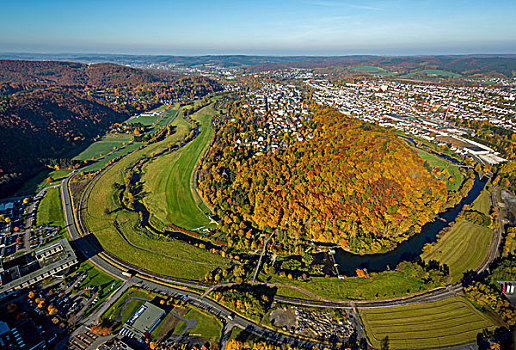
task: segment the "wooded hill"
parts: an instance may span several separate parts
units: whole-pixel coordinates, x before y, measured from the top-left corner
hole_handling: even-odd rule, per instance
[[[74,147],[89,142],[115,122],[121,122],[136,112],[158,106],[163,101],[201,97],[220,89],[220,84],[203,77],[184,77],[174,74],[135,69],[109,64],[97,64],[89,65],[65,62],[33,61],[0,61],[0,196],[5,196],[11,193],[26,179],[42,169],[42,159],[62,157]]]
[[[200,186],[206,199],[211,202],[219,216],[225,218],[222,229],[227,231],[229,239],[238,241],[238,236],[251,226],[268,230],[281,228],[292,241],[307,241],[312,240],[335,243],[359,253],[373,253],[391,249],[397,244],[417,232],[439,212],[444,208],[447,196],[445,184],[434,177],[423,165],[423,160],[403,142],[391,133],[371,124],[347,117],[332,108],[314,105],[310,108],[316,127],[313,139],[302,142],[295,142],[284,148],[255,157],[243,149],[236,151],[225,139],[233,140],[233,135],[240,133],[233,126],[217,140],[205,163],[206,176]],[[239,113],[233,110],[231,114],[232,119],[238,121]],[[243,112],[241,118],[249,117]]]
[[[39,61],[0,60],[0,82],[37,83],[47,86],[52,85],[86,87],[99,88],[130,87],[157,82],[172,82],[178,79],[181,75],[154,71],[148,71],[126,67],[108,63],[94,64],[89,65],[71,62]]]

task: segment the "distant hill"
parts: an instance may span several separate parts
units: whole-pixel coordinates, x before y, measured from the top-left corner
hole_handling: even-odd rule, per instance
[[[126,67],[108,63],[104,63],[88,65],[79,63],[48,61],[30,61],[8,60],[0,60],[0,82],[13,82],[26,83],[31,82],[49,85],[90,87],[96,88],[115,87],[125,86],[129,87],[158,82],[171,82],[176,80],[180,77],[171,73],[165,73],[154,71],[148,71]]]
[[[474,76],[497,76],[512,77],[516,69],[516,55],[505,54],[495,55],[480,54],[476,55],[449,55],[427,56],[391,56],[387,57],[367,55],[329,56],[261,56],[239,55],[170,56],[164,55],[100,55],[93,54],[89,55],[79,54],[60,55],[16,54],[0,54],[0,58],[9,58],[66,60],[90,63],[108,62],[127,65],[173,64],[179,66],[189,67],[203,65],[215,65],[225,67],[241,67],[251,71],[258,70],[278,69],[288,67],[311,68],[375,66],[397,74],[416,74],[421,71],[428,70],[440,70],[469,77]]]
[[[65,62],[0,60],[0,197],[10,194],[26,179],[42,169],[42,160],[50,158],[60,158],[76,146],[89,142],[114,122],[120,122],[136,112],[157,106],[161,101],[186,97],[196,98],[220,89],[220,84],[203,77],[185,77],[175,74],[135,69],[106,63],[89,65],[78,63]]]

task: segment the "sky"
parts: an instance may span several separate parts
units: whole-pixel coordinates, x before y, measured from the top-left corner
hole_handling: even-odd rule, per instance
[[[209,1],[193,0],[186,1],[170,0],[0,0],[0,52],[161,54],[182,55],[227,54],[274,55],[345,55],[356,54],[401,55],[497,53],[516,54],[516,0],[274,0],[213,0]]]

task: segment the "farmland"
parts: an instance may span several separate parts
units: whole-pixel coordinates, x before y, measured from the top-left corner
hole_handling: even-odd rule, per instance
[[[20,194],[34,194],[38,192],[44,188],[50,185],[47,180],[50,176],[55,182],[53,183],[58,183],[68,175],[72,171],[63,169],[57,170],[46,169],[24,183],[23,185],[17,193]]]
[[[364,65],[366,66],[359,66],[350,68],[354,70],[359,70],[371,73],[381,73],[386,72],[385,69],[379,67],[368,65]]]
[[[489,215],[490,209],[491,209],[490,202],[490,198],[489,191],[485,188],[473,203],[473,210],[475,210],[484,214]]]
[[[494,321],[474,308],[469,302],[459,296],[440,301],[374,309],[359,309],[360,314],[369,343],[376,348],[383,348],[382,343],[392,349],[431,349],[443,347],[450,347],[465,343],[476,342],[476,335],[486,329],[493,329],[497,326]]]
[[[167,148],[169,144],[182,138],[187,129],[179,127],[182,119],[178,118],[172,123],[178,126],[176,132],[159,142],[151,144],[143,149],[130,154],[114,164],[103,173],[92,186],[87,195],[87,207],[83,214],[85,222],[89,230],[94,233],[104,249],[121,259],[129,263],[159,274],[185,279],[194,280],[201,280],[207,272],[213,270],[214,266],[225,266],[227,261],[220,256],[180,241],[152,234],[138,224],[139,220],[138,213],[122,209],[118,197],[119,191],[115,190],[112,185],[116,182],[123,183],[124,176],[135,163],[149,155],[159,152]]]
[[[133,142],[129,144],[120,148],[113,152],[99,159],[93,163],[82,169],[84,172],[97,171],[105,167],[111,160],[125,155],[135,150],[140,147],[142,143],[137,142]]]
[[[453,177],[453,181],[449,178],[445,179],[446,185],[448,191],[457,191],[460,187],[464,179],[464,177],[460,171],[459,167],[453,165],[447,161],[435,155],[429,153],[420,149],[416,149],[416,151],[421,158],[428,163],[431,168],[438,167],[442,171],[446,168],[451,177]]]
[[[200,123],[199,135],[192,141],[177,151],[157,158],[145,166],[143,179],[144,183],[144,191],[148,193],[144,201],[150,212],[163,223],[172,223],[183,228],[192,229],[207,225],[210,221],[205,212],[205,208],[192,187],[192,178],[195,166],[204,149],[213,136],[213,130],[210,122],[214,112],[212,106],[207,106],[191,116]],[[182,118],[178,124],[178,129],[189,127]]]
[[[90,145],[83,151],[72,159],[77,160],[86,160],[95,159],[107,154],[114,150],[115,150],[130,142],[132,137],[125,135],[114,135],[108,134],[100,140],[95,142]]]
[[[422,280],[413,278],[398,271],[386,271],[381,273],[371,273],[369,278],[350,277],[343,280],[334,278],[313,277],[310,282],[304,282],[292,279],[274,277],[271,282],[278,283],[284,285],[292,285],[298,287],[323,298],[337,300],[365,300],[386,299],[418,292],[429,288]],[[308,300],[313,299],[299,291],[286,287],[282,287],[278,289],[278,295]]]
[[[98,160],[82,170],[87,171],[96,171],[101,169],[113,159],[117,157],[123,156],[135,150],[143,144],[142,142],[134,142],[131,134],[108,134],[90,145],[73,159],[82,161],[93,160]],[[153,132],[162,127],[172,122],[176,115],[177,109],[170,109],[165,112],[163,116],[159,114],[152,116],[139,116],[133,117],[125,122],[129,124],[140,123],[145,126],[153,125],[149,132]],[[165,107],[163,106],[152,111],[153,112],[162,112]]]
[[[464,272],[468,270],[476,270],[487,255],[493,231],[485,227],[476,225],[464,220],[461,220],[454,224],[452,228],[437,242],[430,252],[422,254],[422,259],[426,261],[433,259],[438,261],[442,264],[447,264],[450,270],[450,282],[458,282],[462,277]]]

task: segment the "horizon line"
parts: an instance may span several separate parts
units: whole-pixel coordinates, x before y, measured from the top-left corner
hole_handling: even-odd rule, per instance
[[[218,57],[231,56],[254,57],[312,57],[316,58],[319,57],[330,58],[347,57],[366,56],[382,58],[383,57],[427,57],[446,56],[450,57],[473,56],[489,56],[493,57],[508,56],[512,56],[516,57],[516,53],[458,53],[412,54],[339,54],[327,54],[272,54],[226,53],[217,54],[217,53],[209,54],[160,54],[144,53],[140,54],[136,53],[103,53],[87,52],[83,53],[79,52],[61,52],[57,53],[43,52],[11,51],[6,51],[4,52],[0,52],[0,55],[30,55],[53,56],[73,56],[85,56],[89,55],[94,56],[126,56],[175,57]]]

